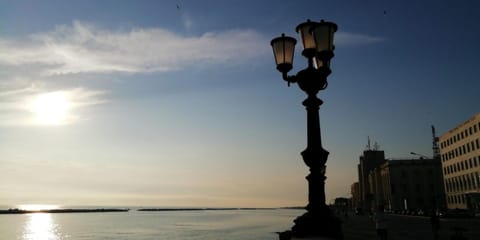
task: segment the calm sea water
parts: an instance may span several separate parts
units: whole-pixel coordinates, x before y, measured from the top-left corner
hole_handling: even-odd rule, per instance
[[[147,240],[156,239],[181,240],[185,239],[200,240],[258,240],[279,239],[275,232],[288,230],[292,226],[294,218],[302,214],[303,210],[279,209],[281,210],[246,210],[236,211],[232,210],[214,211],[151,212],[140,212],[133,209],[129,212],[109,213],[59,213],[55,214],[43,213],[11,215],[0,215],[0,240],[6,240],[117,240]]]

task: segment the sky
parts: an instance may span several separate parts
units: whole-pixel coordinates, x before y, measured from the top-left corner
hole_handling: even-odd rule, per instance
[[[320,109],[323,146],[330,152],[327,168],[326,192],[328,201],[336,197],[349,197],[351,184],[357,180],[356,166],[369,138],[380,146],[388,158],[415,158],[409,152],[432,156],[431,124],[435,125],[438,135],[442,134],[479,112],[480,69],[478,64],[480,8],[478,1],[393,1],[383,0],[341,1],[251,1],[239,0],[79,1],[13,1],[0,0],[0,205],[35,204],[131,206],[274,207],[306,205],[307,200],[307,184],[304,177],[309,173],[299,153],[306,147],[306,113],[301,103],[306,95],[294,84],[288,88],[275,67],[270,41],[282,33],[298,38],[294,27],[308,19],[333,21],[340,27],[335,36],[335,56],[332,61],[328,88],[318,94],[324,102]],[[307,66],[301,54],[301,44],[297,44],[292,75]]]

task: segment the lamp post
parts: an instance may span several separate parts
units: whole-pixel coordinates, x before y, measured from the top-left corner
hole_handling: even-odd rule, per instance
[[[315,22],[308,20],[296,26],[296,32],[300,34],[303,47],[302,55],[308,60],[308,66],[294,75],[287,75],[293,65],[294,49],[296,40],[283,34],[279,37],[273,39],[271,43],[278,71],[282,72],[282,77],[288,84],[295,83],[308,95],[303,102],[307,112],[307,147],[301,154],[305,163],[309,167],[310,173],[306,178],[308,182],[308,204],[306,208],[307,212],[303,215],[294,220],[295,224],[291,230],[280,233],[280,240],[293,239],[343,239],[340,220],[336,218],[325,202],[325,167],[329,152],[322,147],[319,114],[319,108],[323,101],[316,96],[319,91],[327,88],[327,77],[331,74],[330,61],[334,55],[333,38],[338,26],[334,23],[325,21]]]

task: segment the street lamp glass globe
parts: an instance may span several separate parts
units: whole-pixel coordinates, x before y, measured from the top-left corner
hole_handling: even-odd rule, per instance
[[[326,22],[322,20],[318,23],[311,30],[312,35],[313,35],[316,47],[317,53],[322,60],[328,61],[333,55],[334,46],[333,44],[334,38],[334,34],[337,30],[337,24],[330,22]]]
[[[296,28],[296,32],[299,33],[301,38],[304,50],[303,49],[302,54],[306,57],[313,57],[315,54],[316,44],[313,36],[311,33],[311,29],[318,23],[310,21],[310,19],[309,18],[306,22],[299,24]]]
[[[315,67],[318,69],[325,65],[322,60],[318,57],[316,57],[314,58],[315,62],[314,60],[315,64]],[[328,61],[326,65],[328,66]]]
[[[291,70],[293,65],[294,50],[296,42],[294,38],[286,36],[282,33],[281,37],[275,38],[271,41],[271,45],[273,50],[274,56],[277,66],[277,68],[280,72],[285,73]]]

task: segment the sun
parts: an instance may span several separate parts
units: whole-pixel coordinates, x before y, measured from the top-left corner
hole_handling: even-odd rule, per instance
[[[55,92],[46,93],[38,95],[32,99],[29,108],[31,112],[35,114],[35,122],[42,125],[61,125],[67,123],[69,111],[71,106],[68,96],[65,92],[61,91],[57,91]]]
[[[52,210],[50,209],[59,209],[60,207],[59,205],[47,204],[21,204],[23,205],[18,205],[18,208],[22,210],[31,211]]]

